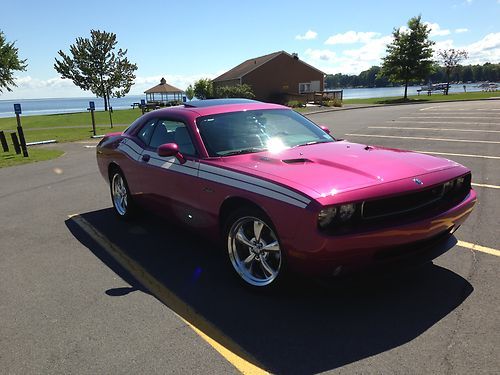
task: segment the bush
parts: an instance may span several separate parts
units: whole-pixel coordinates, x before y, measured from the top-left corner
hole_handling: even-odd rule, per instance
[[[342,107],[342,101],[338,99],[331,99],[333,100],[328,100],[323,102],[323,105],[329,107]]]
[[[296,108],[300,108],[305,107],[305,104],[299,101],[295,100],[290,100],[286,105],[289,107]]]
[[[251,88],[248,84],[238,84],[240,85],[229,86],[225,86],[217,87],[215,91],[215,96],[218,98],[242,98],[251,99],[256,98]]]

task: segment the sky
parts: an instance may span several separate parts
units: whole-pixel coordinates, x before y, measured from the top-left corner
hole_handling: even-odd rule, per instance
[[[214,78],[245,60],[281,50],[298,54],[300,59],[327,73],[358,74],[374,65],[380,65],[393,29],[403,27],[411,17],[419,15],[431,28],[430,39],[436,42],[435,49],[458,48],[468,50],[469,58],[464,64],[500,63],[500,0],[449,0],[379,1],[331,0],[310,2],[290,0],[214,1],[116,1],[88,0],[83,2],[26,0],[1,5],[0,28],[8,41],[14,41],[21,58],[28,60],[27,71],[15,73],[17,86],[12,91],[0,93],[0,100],[92,96],[73,85],[71,81],[60,77],[53,67],[58,50],[62,50],[67,53],[77,37],[89,37],[91,28],[117,33],[118,48],[128,49],[128,59],[137,64],[136,79],[129,94],[138,96],[165,77],[168,83],[182,89],[200,78]]]

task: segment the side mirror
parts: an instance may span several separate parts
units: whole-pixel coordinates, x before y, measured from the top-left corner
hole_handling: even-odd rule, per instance
[[[323,125],[320,125],[319,127],[328,134],[330,134],[330,129],[327,127]]]
[[[178,145],[175,143],[166,143],[168,144],[163,144],[158,147],[157,152],[160,157],[169,157],[174,156],[178,159],[181,164],[185,163],[186,161],[182,154],[180,153]]]

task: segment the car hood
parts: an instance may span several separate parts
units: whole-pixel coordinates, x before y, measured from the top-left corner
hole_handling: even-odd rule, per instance
[[[455,167],[460,165],[450,160],[409,151],[369,146],[343,141],[339,141],[291,148],[278,153],[264,152],[223,158],[224,164],[231,168],[286,184],[309,195],[314,198],[366,187],[424,175],[430,173]]]

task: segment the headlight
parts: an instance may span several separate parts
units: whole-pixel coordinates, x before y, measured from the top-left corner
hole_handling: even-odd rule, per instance
[[[337,206],[333,206],[325,208],[320,211],[318,215],[318,224],[320,228],[325,228],[329,226],[333,222],[342,223],[346,222],[352,218],[356,211],[356,204],[351,203]]]
[[[321,228],[324,228],[330,224],[336,215],[337,213],[337,208],[335,207],[330,207],[321,210],[318,215],[318,223]]]
[[[443,187],[444,191],[445,194],[451,190],[452,190],[454,183],[453,179],[452,181],[447,181],[449,182],[444,183]]]
[[[465,181],[465,177],[460,177],[456,179],[456,187],[457,189],[461,189],[463,186]]]
[[[348,220],[352,217],[355,212],[356,208],[355,204],[344,204],[346,205],[341,205],[339,208],[339,212],[338,214],[340,221],[344,222]]]

